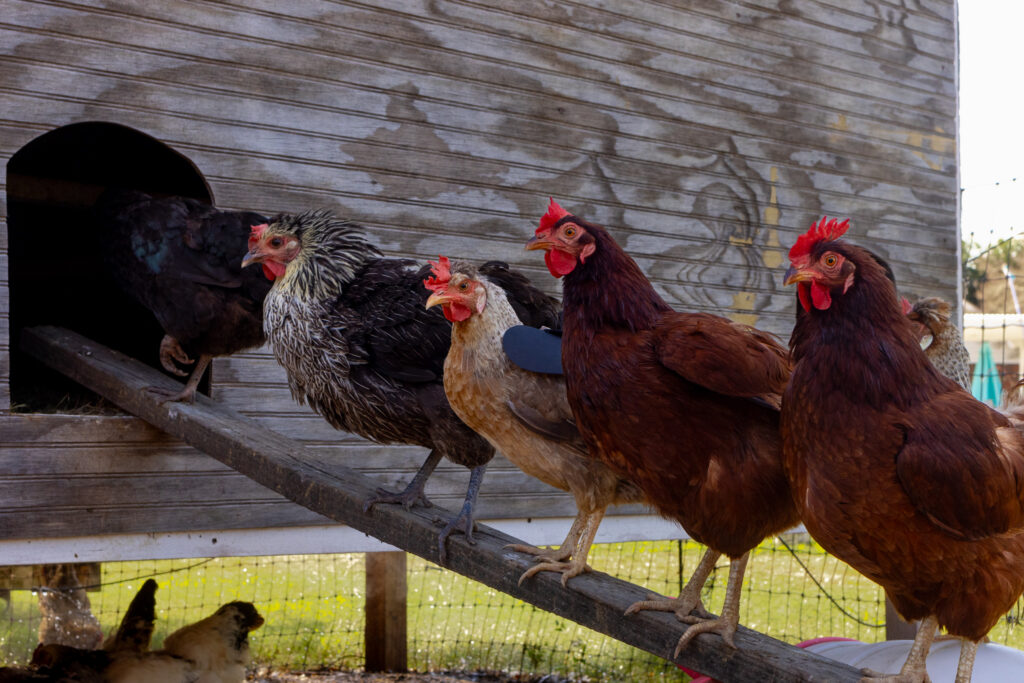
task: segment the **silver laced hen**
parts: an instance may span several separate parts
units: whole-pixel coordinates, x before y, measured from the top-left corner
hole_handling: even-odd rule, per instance
[[[454,530],[462,531],[472,544],[473,510],[485,468],[495,451],[491,445],[462,422],[449,407],[442,382],[443,368],[450,342],[451,326],[438,309],[426,310],[424,306],[430,292],[421,284],[431,270],[410,260],[386,258],[364,236],[361,227],[322,210],[276,217],[267,225],[254,228],[244,265],[259,263],[274,283],[264,305],[264,328],[277,360],[286,368],[293,397],[325,418],[332,426],[380,443],[406,443],[430,448],[430,454],[406,489],[398,494],[381,490],[365,507],[382,502],[431,505],[424,494],[425,482],[443,456],[472,470],[462,511],[440,532],[439,553],[442,564],[446,558],[445,541]],[[558,308],[548,297],[538,297],[524,277],[499,264],[493,266],[508,284],[511,298],[519,291],[517,304],[526,307],[546,325],[557,325]]]

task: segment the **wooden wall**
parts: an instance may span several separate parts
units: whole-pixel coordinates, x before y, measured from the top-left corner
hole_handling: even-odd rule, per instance
[[[497,0],[318,2],[171,0],[5,0],[0,28],[0,160],[4,164],[29,141],[65,124],[90,121],[116,122],[157,138],[196,163],[220,206],[272,213],[324,206],[361,221],[386,253],[424,259],[443,255],[508,259],[553,292],[558,290],[537,256],[521,249],[552,194],[570,211],[609,226],[669,300],[680,309],[719,312],[785,336],[791,324],[794,296],[780,285],[785,253],[798,234],[823,213],[853,218],[852,238],[889,259],[905,292],[955,299],[957,290],[956,58],[954,0],[723,0],[692,2],[665,0]],[[310,516],[130,418],[1,415],[0,537],[18,537],[26,520],[55,535],[209,525],[310,524]],[[264,350],[216,361],[213,394],[228,405],[347,461],[368,462],[383,479],[404,479],[425,454],[418,448],[373,446],[335,432],[290,399],[280,370]],[[567,499],[521,477],[508,464],[493,466],[481,494],[483,515],[567,514]],[[10,408],[7,175],[0,173],[0,412]],[[460,499],[466,473],[450,467],[437,475],[439,502]],[[102,504],[114,490],[137,493]],[[537,498],[516,494],[522,484]]]

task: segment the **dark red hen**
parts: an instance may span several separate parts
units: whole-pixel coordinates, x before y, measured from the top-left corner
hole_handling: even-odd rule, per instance
[[[957,682],[969,681],[977,643],[1024,591],[1024,460],[1024,446],[1018,416],[993,410],[937,371],[919,345],[919,335],[896,298],[892,283],[868,251],[840,240],[849,223],[823,219],[798,240],[791,252],[786,284],[796,283],[804,315],[799,316],[790,342],[795,367],[784,397],[781,424],[784,462],[805,527],[824,548],[880,584],[901,615],[908,620],[924,620],[898,680],[925,681],[925,658],[938,626],[963,639]]]
[[[654,599],[633,605],[627,614],[645,608],[671,611],[692,625],[679,641],[676,652],[700,632],[715,631],[731,644],[738,621],[739,592],[749,551],[765,538],[795,525],[798,520],[782,468],[778,433],[779,401],[789,373],[788,353],[771,335],[721,317],[700,313],[676,313],[664,302],[636,264],[602,228],[563,211],[554,201],[527,249],[544,249],[549,272],[564,279],[562,360],[570,405],[590,454],[636,485],[659,513],[680,523],[693,538],[709,546],[706,555],[678,599]],[[723,616],[710,620],[701,606],[699,591],[722,553],[732,559]],[[689,615],[698,608],[704,619]]]

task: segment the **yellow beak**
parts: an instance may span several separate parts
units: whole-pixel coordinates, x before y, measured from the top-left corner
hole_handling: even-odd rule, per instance
[[[442,292],[434,292],[427,300],[424,308],[429,309],[437,305],[442,305],[453,300],[453,298]]]
[[[554,244],[550,241],[541,236],[535,236],[526,243],[525,248],[527,250],[548,250],[554,247]]]
[[[812,272],[804,270],[800,270],[795,267],[791,266],[785,273],[784,285],[789,285],[800,282],[811,280],[815,277]]]

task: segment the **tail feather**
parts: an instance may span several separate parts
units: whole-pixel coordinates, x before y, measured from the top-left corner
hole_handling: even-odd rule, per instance
[[[157,584],[155,580],[149,578],[140,589],[129,605],[116,633],[104,642],[103,649],[109,652],[121,652],[130,651],[140,653],[148,651],[155,625],[155,593],[157,589]]]

